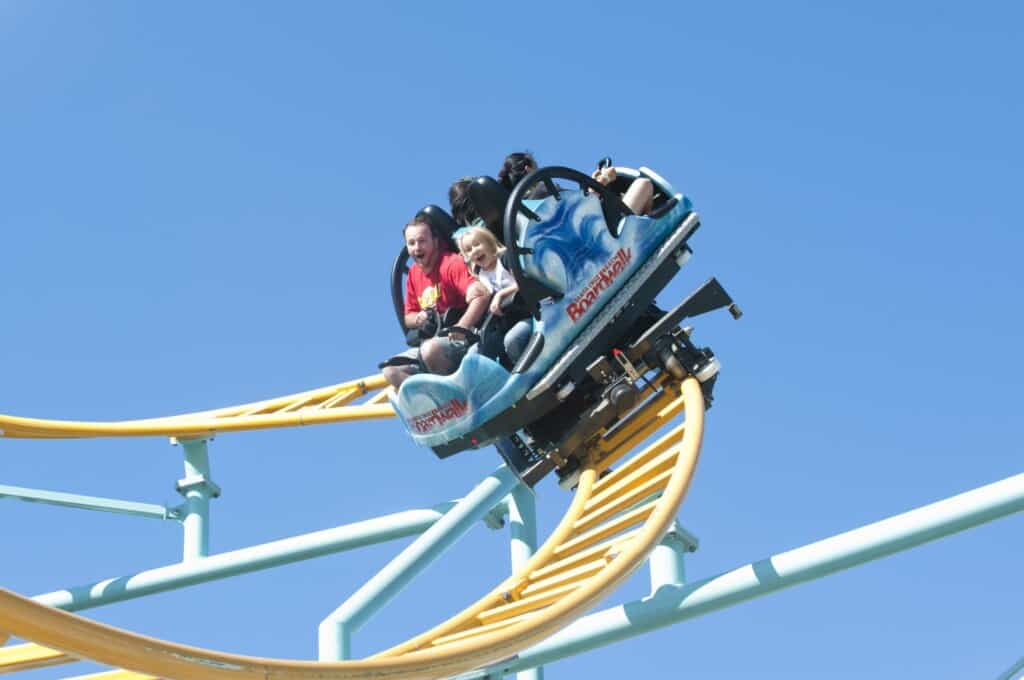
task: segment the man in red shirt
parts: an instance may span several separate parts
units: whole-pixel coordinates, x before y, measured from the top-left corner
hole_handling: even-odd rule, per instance
[[[404,314],[405,325],[408,329],[419,328],[430,318],[427,310],[435,310],[439,315],[452,308],[467,308],[455,326],[469,329],[475,327],[485,314],[490,296],[489,291],[470,274],[462,257],[445,249],[442,238],[428,223],[414,220],[404,228],[407,251],[414,262],[407,275]],[[466,340],[454,331],[449,337],[425,339],[419,349],[413,348],[398,356],[419,361],[405,365],[392,365],[383,367],[384,377],[397,389],[407,377],[424,369],[432,373],[446,375],[455,371],[467,349]]]

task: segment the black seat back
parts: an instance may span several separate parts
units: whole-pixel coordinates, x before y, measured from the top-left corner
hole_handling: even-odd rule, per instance
[[[394,308],[401,331],[404,335],[406,331],[404,320],[404,278],[409,269],[408,262],[408,252],[406,247],[403,245],[393,265],[391,275],[391,295]]]
[[[475,179],[469,188],[470,197],[476,211],[487,227],[495,236],[500,243],[504,243],[504,213],[509,196],[509,192],[492,177],[482,176]]]
[[[458,249],[454,243],[452,235],[459,227],[449,213],[436,205],[431,204],[426,206],[416,213],[414,221],[424,221],[429,224],[441,234],[446,247],[453,252],[458,252]]]

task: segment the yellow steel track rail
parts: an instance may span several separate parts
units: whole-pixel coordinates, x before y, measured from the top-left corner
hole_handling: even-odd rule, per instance
[[[76,661],[77,659],[62,652],[32,643],[0,647],[0,674],[36,669]],[[0,633],[0,645],[6,636]]]
[[[692,481],[703,435],[704,404],[699,382],[689,377],[680,384],[665,384],[642,408],[588,449],[575,497],[561,523],[523,568],[455,617],[425,633],[367,659],[336,662],[290,661],[226,654],[148,638],[53,609],[0,588],[0,629],[77,657],[131,670],[130,675],[100,674],[95,678],[129,678],[160,677],[216,680],[250,678],[289,680],[377,678],[441,678],[505,658],[547,637],[585,613],[639,567],[668,530]],[[685,409],[687,419],[601,478],[600,474]]]
[[[153,676],[148,674],[137,673],[132,671],[120,670],[115,670],[66,678],[64,680],[160,680],[157,676]]]
[[[194,438],[225,432],[317,424],[392,417],[395,413],[384,397],[387,383],[380,374],[327,387],[269,400],[214,410],[167,417],[113,422],[88,422],[27,418],[0,414],[0,436],[12,438],[62,438],[168,436]],[[372,392],[379,392],[363,404],[352,404],[356,399]]]

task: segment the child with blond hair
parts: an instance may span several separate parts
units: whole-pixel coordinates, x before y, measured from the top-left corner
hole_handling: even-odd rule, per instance
[[[458,232],[458,245],[471,273],[491,291],[490,313],[497,317],[506,317],[509,306],[518,290],[518,285],[507,262],[502,261],[508,256],[506,249],[499,244],[496,238],[485,226],[471,226]],[[532,326],[528,319],[503,318],[504,323],[499,326],[506,330],[502,343],[505,354],[511,363],[515,362],[523,352],[529,339]],[[501,348],[488,347],[485,341],[480,353],[493,358],[500,358]]]

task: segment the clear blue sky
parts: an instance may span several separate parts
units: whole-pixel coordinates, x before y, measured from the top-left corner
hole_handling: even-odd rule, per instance
[[[386,286],[403,221],[425,203],[443,201],[449,181],[464,174],[494,174],[504,153],[528,147],[543,163],[589,167],[606,153],[623,165],[653,167],[692,197],[703,219],[691,264],[660,299],[671,306],[709,274],[717,274],[747,313],[739,323],[722,315],[699,324],[696,337],[716,348],[724,366],[696,480],[680,519],[703,543],[687,565],[692,578],[706,576],[1021,472],[1022,296],[1022,14],[1019,3],[743,3],[430,4],[252,3],[0,2],[1,413],[77,419],[123,419],[198,410],[274,396],[365,375],[400,342]],[[548,667],[548,677],[640,678],[993,678],[1022,655],[1021,517],[1015,517],[876,563]],[[498,463],[493,452],[468,453],[440,463],[387,422],[221,436],[212,445],[213,474],[225,493],[214,505],[212,548],[221,551],[460,496]],[[182,642],[261,656],[314,657],[316,624],[398,550],[390,545],[90,611],[97,619]],[[2,586],[33,595],[178,560],[181,531],[170,523],[5,501]],[[173,482],[182,476],[180,451],[155,438],[136,441],[0,442],[0,483],[176,504]],[[507,570],[505,535],[481,528],[356,636],[357,652],[369,653],[439,621],[488,588]],[[548,480],[538,487],[545,529],[559,516],[570,498]],[[610,604],[642,596],[647,576],[639,575]]]

